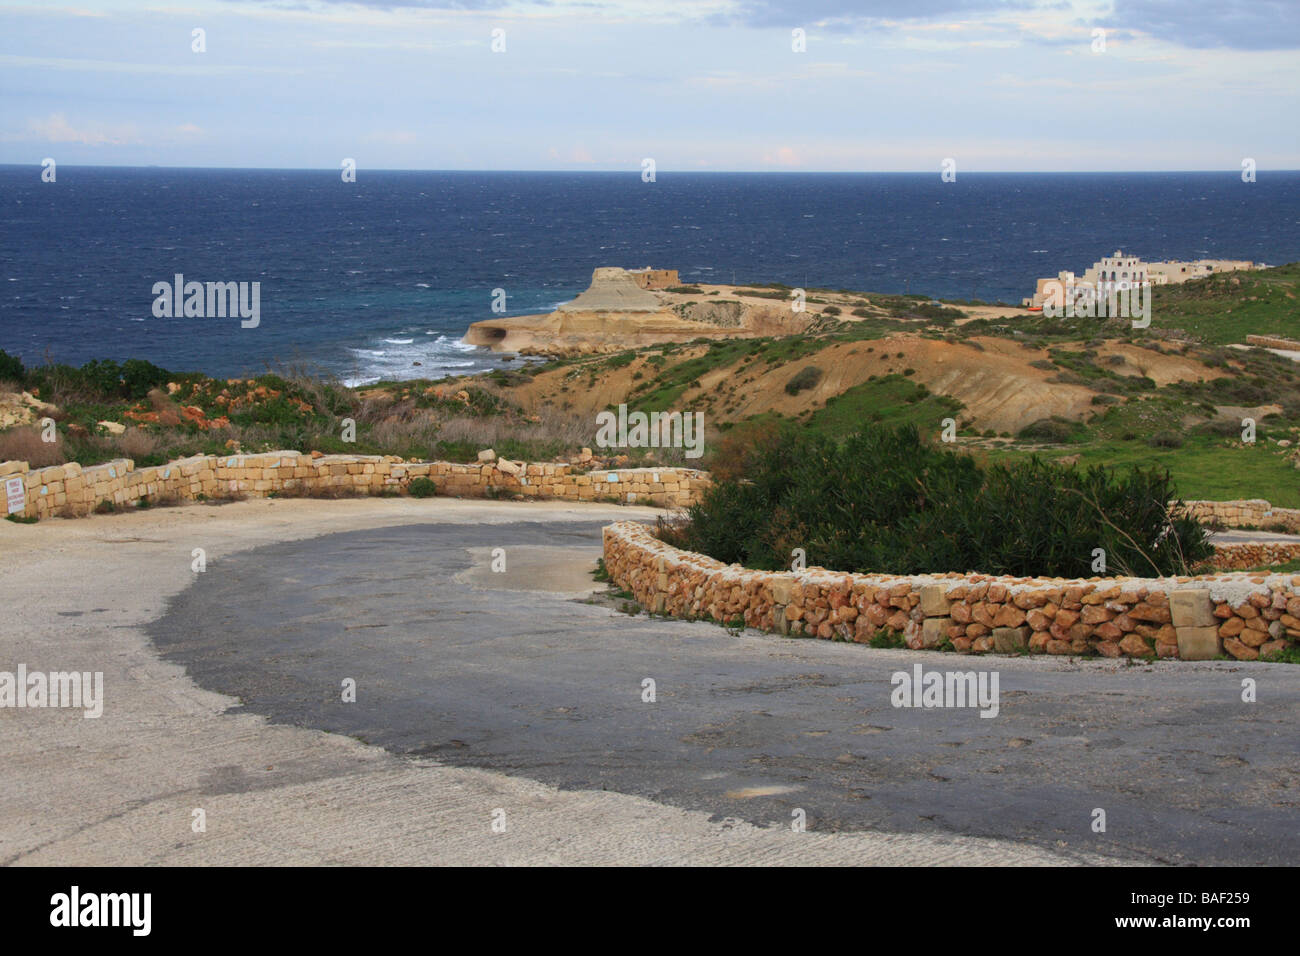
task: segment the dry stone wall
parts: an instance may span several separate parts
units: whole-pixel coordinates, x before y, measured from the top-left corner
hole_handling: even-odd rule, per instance
[[[1265,348],[1271,348],[1283,350],[1300,350],[1300,341],[1283,337],[1251,334],[1246,336],[1247,345]]]
[[[106,501],[118,506],[138,503],[143,497],[153,500],[264,496],[271,494],[351,493],[356,494],[406,493],[413,478],[430,478],[439,494],[470,497],[497,495],[589,501],[649,502],[673,508],[695,503],[709,482],[706,472],[674,467],[579,471],[564,463],[518,463],[502,460],[471,464],[440,462],[411,463],[393,456],[313,456],[292,451],[191,457],[156,466],[137,468],[129,458],[84,468],[75,463],[36,469],[21,461],[0,462],[0,486],[15,478],[22,481],[23,507],[15,513],[25,517],[84,516]]]
[[[1216,544],[1214,556],[1210,563],[1218,570],[1226,571],[1235,570],[1246,570],[1259,567],[1286,564],[1300,559],[1300,542],[1260,542]]]
[[[1155,657],[1205,660],[1226,653],[1245,661],[1295,647],[1300,639],[1300,574],[1222,574],[1160,579],[1118,578],[1079,580],[1001,577],[977,574],[891,575],[846,574],[813,567],[799,572],[755,571],[677,549],[656,538],[649,527],[636,522],[618,522],[604,529],[604,562],[610,577],[649,610],[677,617],[737,621],[766,631],[866,643],[884,629],[897,633],[913,649],[949,648],[973,653],[1030,651],[1061,655],[1093,653],[1108,657]]]
[[[1249,527],[1256,528],[1277,528],[1290,532],[1300,533],[1300,509],[1274,507],[1269,501],[1261,499],[1226,501],[1189,501],[1184,503],[1184,508],[1191,516],[1204,523],[1215,524],[1231,528]]]

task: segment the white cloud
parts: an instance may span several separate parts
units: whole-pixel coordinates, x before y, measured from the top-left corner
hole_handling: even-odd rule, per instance
[[[135,136],[135,128],[130,125],[112,127],[100,126],[74,127],[63,113],[53,113],[45,118],[33,118],[28,120],[25,132],[4,137],[9,140],[22,140],[52,143],[72,143],[95,146],[108,145],[124,145],[138,142]]]

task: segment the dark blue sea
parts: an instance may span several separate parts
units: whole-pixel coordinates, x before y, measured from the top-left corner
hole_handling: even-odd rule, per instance
[[[491,317],[492,289],[506,289],[508,314],[545,312],[582,291],[597,266],[678,268],[684,281],[769,283],[1020,302],[1038,277],[1083,268],[1119,248],[1147,259],[1241,258],[1277,264],[1300,260],[1300,172],[1259,172],[1257,183],[1242,183],[1239,172],[1104,174],[960,174],[953,184],[935,174],[660,174],[653,184],[630,173],[359,172],[356,183],[343,183],[337,171],[297,171],[59,167],[56,183],[42,183],[39,167],[0,166],[0,348],[33,362],[140,357],[172,370],[232,376],[286,364],[306,364],[358,383],[382,377],[435,377],[495,367],[500,359],[458,342],[468,323]],[[261,318],[258,328],[242,329],[237,318],[154,318],[152,286],[177,274],[196,281],[261,282]]]

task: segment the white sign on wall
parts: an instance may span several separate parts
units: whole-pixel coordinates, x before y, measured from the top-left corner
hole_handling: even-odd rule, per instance
[[[12,514],[25,510],[25,483],[23,478],[19,476],[6,479],[5,484],[5,491],[7,502],[7,513]]]

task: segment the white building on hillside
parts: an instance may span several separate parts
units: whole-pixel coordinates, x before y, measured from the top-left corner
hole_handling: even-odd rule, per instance
[[[1054,277],[1037,279],[1035,294],[1022,300],[1025,306],[1035,309],[1042,308],[1049,300],[1060,306],[1064,289],[1090,290],[1101,297],[1132,288],[1142,283],[1157,285],[1175,284],[1217,273],[1265,268],[1264,264],[1243,260],[1222,260],[1170,261],[1149,263],[1118,250],[1112,256],[1104,257],[1077,278],[1073,272],[1061,271]]]

